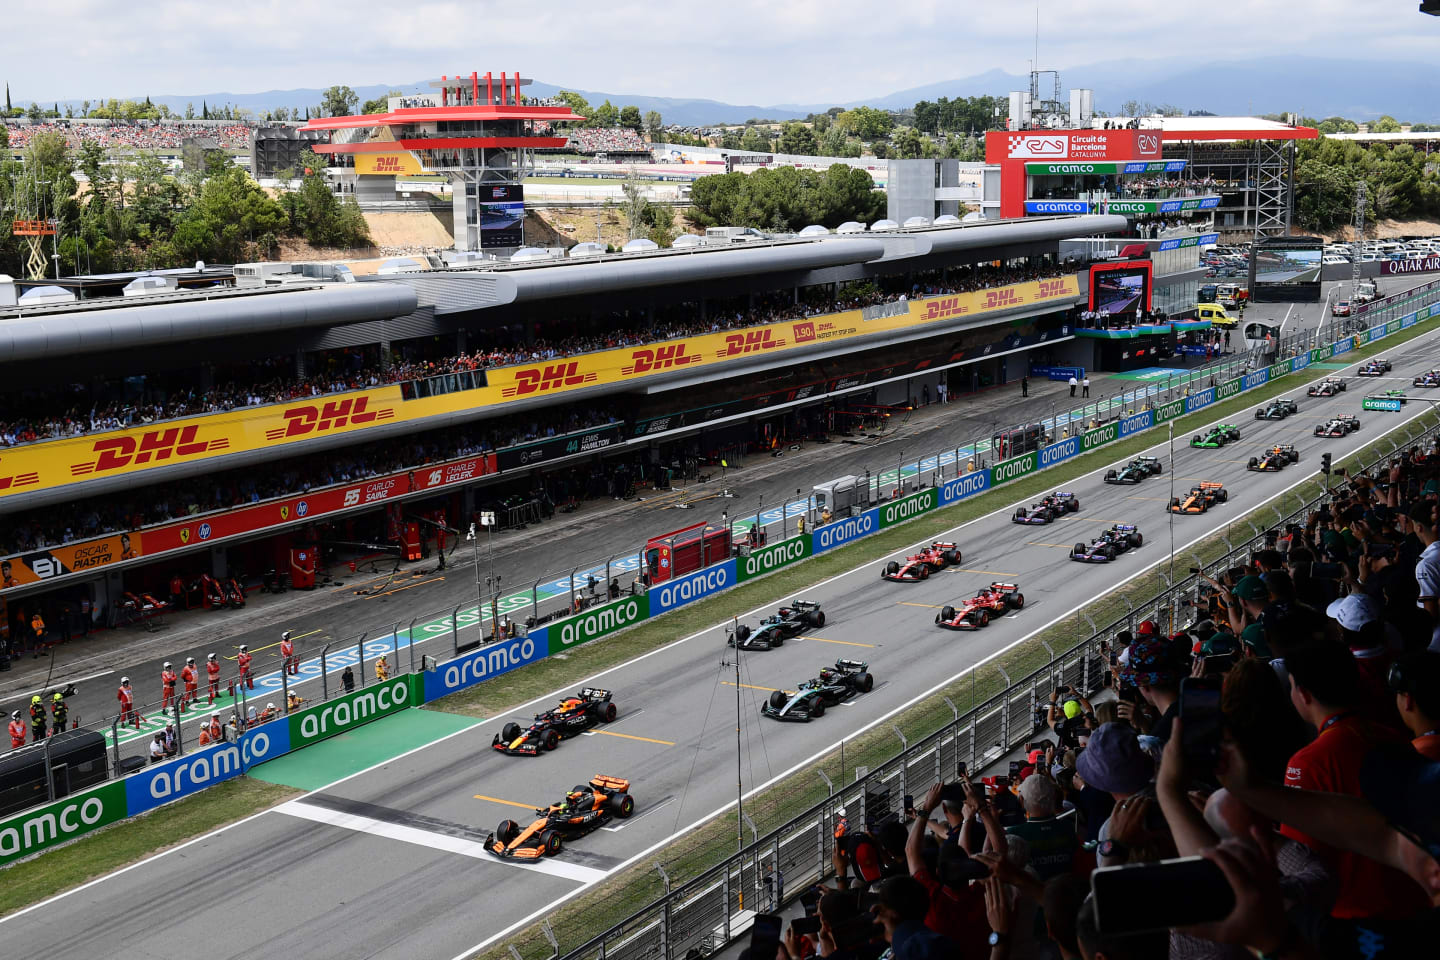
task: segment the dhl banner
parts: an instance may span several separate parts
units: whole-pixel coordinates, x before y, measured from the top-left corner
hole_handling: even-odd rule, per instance
[[[412,152],[405,151],[394,153],[355,153],[355,172],[359,175],[380,175],[413,176],[429,173]]]
[[[486,371],[491,390],[499,390],[502,401],[560,392],[587,385],[615,383],[667,370],[713,364],[738,357],[766,353],[774,354],[818,343],[861,337],[1020,307],[1080,296],[1077,276],[1069,276],[912,301],[894,315],[865,319],[863,311],[857,310],[659,343],[644,347],[610,350],[537,365],[502,368]]]
[[[407,422],[423,428],[426,418],[574,390],[588,385],[633,380],[680,368],[710,366],[740,357],[779,353],[819,343],[850,339],[1080,296],[1076,275],[911,301],[887,316],[867,318],[858,310],[583,355],[570,359],[486,370],[487,386],[448,394],[403,400],[399,384],[292,403],[268,405],[98,434],[34,443],[0,451],[0,497],[75,484],[95,478],[134,475],[155,468],[247,451],[273,449],[324,435],[359,432],[381,423]]]
[[[0,590],[88,571],[122,560],[139,559],[143,539],[144,557],[155,557],[165,552],[240,535],[253,533],[297,521],[316,519],[344,509],[378,503],[394,497],[460,484],[497,471],[495,454],[486,454],[329,488],[291,497],[89,541],[41,550],[0,560]]]

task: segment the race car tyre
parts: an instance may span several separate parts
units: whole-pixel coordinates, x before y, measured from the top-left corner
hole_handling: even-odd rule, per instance
[[[1290,451],[1288,455],[1289,461],[1292,463],[1298,463],[1300,458],[1298,451]]]
[[[1018,610],[1023,608],[1025,601],[1024,595],[1020,593],[1015,593],[1007,602],[1011,608]]]
[[[1217,491],[1216,498],[1218,502],[1224,502],[1228,501],[1228,491],[1222,489],[1222,490]]]
[[[1014,515],[1014,519],[1019,520],[1025,519],[1027,512],[1025,508],[1022,507],[1017,509]]]
[[[788,699],[782,691],[776,690],[771,693],[769,699],[769,705],[776,710],[784,707]]]
[[[810,611],[807,618],[811,626],[818,628],[823,627],[826,622],[826,618],[824,612],[820,610]]]
[[[1177,498],[1172,498],[1170,505],[1171,509],[1175,509],[1180,507],[1181,501]]]
[[[983,628],[989,625],[989,611],[982,609],[975,612],[974,616],[976,625]]]
[[[817,699],[809,708],[809,714],[811,718],[818,718],[823,716],[825,712],[825,704],[821,701]]]
[[[497,839],[503,844],[507,846],[519,835],[520,827],[516,821],[509,819],[501,821],[496,832]]]
[[[899,572],[900,568],[900,564],[896,561],[890,561],[885,568],[886,573],[893,575]]]
[[[1073,545],[1071,557],[1075,557],[1084,556],[1086,548],[1084,542],[1078,542]]]
[[[777,648],[783,645],[785,639],[782,633],[778,630],[774,630],[770,634],[767,642],[770,649]]]
[[[1099,549],[1097,552],[1100,556],[1107,560],[1115,560],[1116,552],[1113,547],[1106,546]]]
[[[961,552],[957,549],[953,549],[946,552],[945,557],[948,563],[955,565],[959,565],[962,559]]]
[[[929,573],[929,566],[922,564],[919,568],[918,578],[922,580],[928,579]]]
[[[616,719],[618,712],[617,706],[612,702],[605,704],[603,709],[601,719],[606,723],[612,722]]]
[[[1195,435],[1192,439],[1191,444],[1193,446],[1199,446],[1201,442],[1201,438],[1199,435]]]
[[[1229,439],[1237,441],[1241,439],[1241,434],[1239,430],[1235,430]]]
[[[612,810],[617,817],[621,819],[627,819],[634,814],[634,802],[632,797],[628,794],[622,793],[611,797],[609,802]]]
[[[1258,463],[1258,458],[1251,457],[1248,462],[1247,469],[1253,470],[1257,467]]]
[[[560,742],[559,734],[552,728],[547,728],[541,735],[541,740],[540,745],[543,750],[552,751],[557,748]]]
[[[1137,548],[1143,545],[1143,535],[1137,532],[1128,536],[1128,541],[1131,547]]]
[[[547,829],[540,835],[540,841],[545,855],[553,856],[559,854],[563,847],[563,838],[559,831],[552,829]]]
[[[752,632],[750,627],[745,624],[741,624],[736,628],[735,635],[737,641],[742,643],[750,638]]]
[[[1068,512],[1078,512],[1080,505],[1078,499],[1072,499],[1067,502],[1067,506],[1066,508]]]
[[[1115,481],[1118,475],[1116,470],[1107,470],[1104,475],[1104,480],[1108,482]]]
[[[1265,418],[1265,415],[1263,411],[1257,409],[1255,413],[1254,419],[1261,420]]]
[[[953,620],[955,616],[955,610],[953,606],[944,606],[941,611],[937,620],[937,622],[948,622]]]
[[[503,727],[501,735],[502,740],[506,743],[512,742],[521,735],[521,727],[516,722],[509,722]]]
[[[862,673],[856,676],[855,681],[856,685],[861,692],[869,693],[873,688],[873,677],[868,673]]]

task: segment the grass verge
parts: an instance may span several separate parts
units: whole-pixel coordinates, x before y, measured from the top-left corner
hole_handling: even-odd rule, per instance
[[[946,698],[963,714],[1001,692],[1013,678],[1025,678],[1053,661],[1048,648],[1063,652],[1093,634],[1091,625],[1077,612],[980,668],[972,670],[931,697],[861,735],[855,737],[786,781],[746,800],[746,813],[762,836],[807,811],[827,796],[828,789],[815,771],[823,771],[835,784],[853,783],[858,768],[877,769],[895,758],[901,747],[890,725],[899,729],[909,743],[916,743],[944,728],[955,719]],[[722,863],[736,848],[737,819],[733,811],[692,830],[655,855],[556,910],[547,920],[564,953],[654,902],[665,892],[654,864],[662,865],[673,888]],[[1305,483],[1238,518],[1176,560],[1178,569],[1187,570],[1197,559],[1208,565],[1220,559],[1234,546],[1249,541],[1323,492],[1323,477],[1317,474]],[[1111,592],[1085,610],[1104,624],[1132,609],[1143,613],[1166,587],[1158,568]],[[1440,411],[1430,411],[1394,432],[1382,435],[1353,456],[1335,464],[1352,470],[1401,448],[1440,421]],[[478,955],[481,960],[508,960],[512,944],[525,960],[550,957],[552,948],[536,926],[513,935],[503,948],[493,948]],[[805,581],[820,579],[813,564],[801,564],[811,570]],[[783,571],[751,586],[759,586],[792,571]],[[1205,413],[1223,417],[1224,404]],[[905,542],[913,542],[915,525],[909,525]],[[1252,406],[1255,396],[1249,396],[1241,408]]]
[[[8,914],[255,813],[296,796],[300,791],[242,776],[130,820],[120,822],[30,860],[15,864],[4,870],[4,884],[0,884],[0,917]]]

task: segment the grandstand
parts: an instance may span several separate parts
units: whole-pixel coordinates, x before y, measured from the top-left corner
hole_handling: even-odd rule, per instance
[[[627,128],[593,128],[579,127],[567,131],[569,138],[566,149],[572,152],[587,156],[601,156],[613,162],[649,162],[652,158],[651,148],[637,131]]]
[[[49,132],[61,134],[73,150],[86,142],[96,142],[108,152],[155,151],[178,154],[187,139],[197,137],[211,138],[220,149],[231,151],[243,150],[249,147],[252,128],[250,124],[210,120],[116,121],[75,118],[51,120],[37,123],[22,119],[3,120],[9,134],[9,148],[16,153],[24,150],[36,134]]]

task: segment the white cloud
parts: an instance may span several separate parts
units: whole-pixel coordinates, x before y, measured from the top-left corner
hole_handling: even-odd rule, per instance
[[[763,104],[841,102],[996,69],[1023,74],[1034,56],[1034,7],[1029,0],[1016,2],[915,0],[881,3],[870,0],[732,0],[711,4],[642,2],[445,0],[252,0],[240,4],[203,0],[52,0],[11,6],[0,42],[0,60],[15,98],[47,100],[276,89],[408,82],[459,72],[522,69],[527,76],[587,89]],[[1132,58],[1202,61],[1301,54],[1331,59],[1343,70],[1345,58],[1419,60],[1433,53],[1435,21],[1417,14],[1415,0],[1256,0],[1193,5],[1134,0],[1041,0],[1040,65],[1048,69]]]

